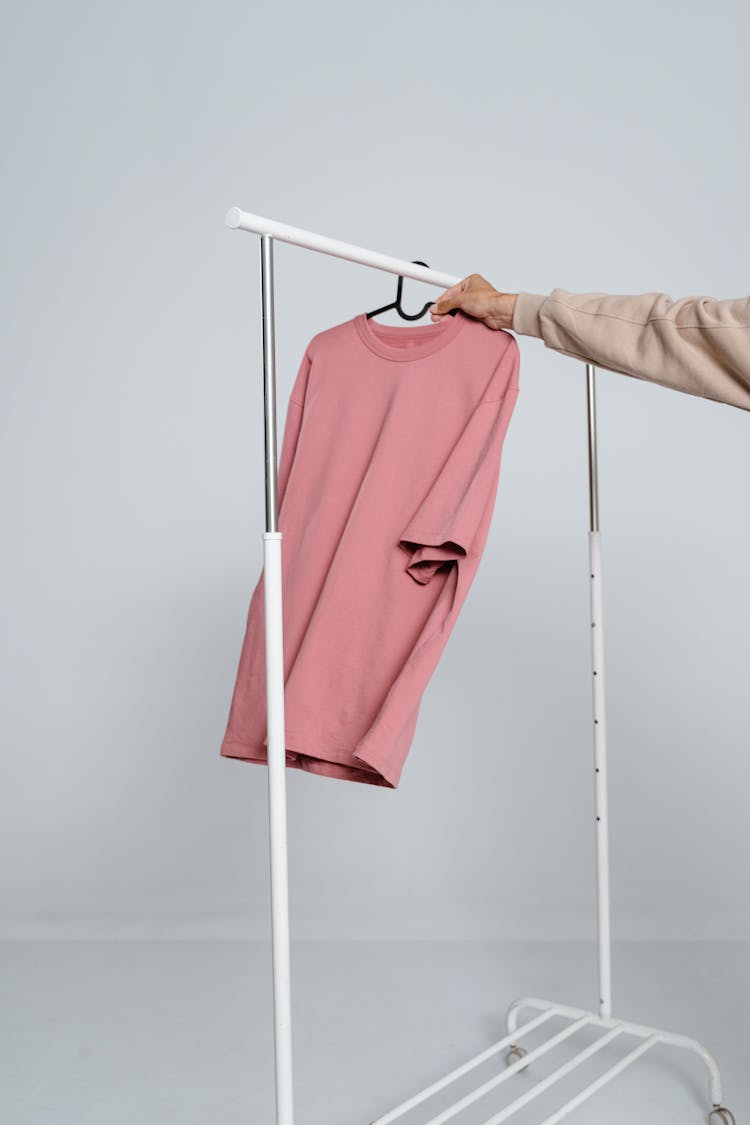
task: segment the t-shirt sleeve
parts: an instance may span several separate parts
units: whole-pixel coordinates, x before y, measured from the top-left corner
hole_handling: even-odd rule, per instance
[[[438,570],[482,551],[487,529],[486,513],[494,504],[498,484],[503,442],[518,393],[518,348],[512,345],[505,353],[493,383],[494,390],[500,390],[499,397],[484,399],[477,405],[425,496],[402,532],[399,543],[406,553],[405,569],[413,579],[422,584],[429,582]]]

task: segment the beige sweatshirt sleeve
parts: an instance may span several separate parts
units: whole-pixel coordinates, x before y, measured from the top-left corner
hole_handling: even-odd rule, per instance
[[[513,331],[540,338],[549,348],[604,368],[750,411],[750,296],[720,301],[706,296],[690,296],[674,301],[663,292],[638,295],[576,294],[556,288],[548,295],[519,293],[514,309]]]

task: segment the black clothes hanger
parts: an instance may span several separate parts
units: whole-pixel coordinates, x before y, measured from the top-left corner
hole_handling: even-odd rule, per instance
[[[425,315],[434,302],[429,300],[422,309],[422,310],[414,314],[409,314],[402,309],[401,301],[404,277],[402,275],[398,275],[396,300],[382,307],[366,313],[366,317],[370,318],[380,313],[393,309],[405,320],[413,321],[418,319]],[[427,267],[427,263],[422,261],[412,260],[414,264],[419,264]],[[449,310],[449,315],[455,315],[458,309]]]

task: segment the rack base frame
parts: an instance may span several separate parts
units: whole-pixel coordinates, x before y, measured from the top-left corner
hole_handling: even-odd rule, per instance
[[[574,1096],[540,1121],[538,1125],[556,1125],[651,1049],[661,1044],[691,1051],[700,1057],[708,1068],[709,1084],[709,1125],[735,1125],[735,1118],[729,1109],[721,1104],[722,1094],[719,1068],[713,1055],[695,1039],[574,1007],[532,997],[514,1000],[506,1014],[507,1035],[385,1114],[374,1119],[369,1125],[389,1125],[439,1093],[477,1067],[503,1052],[506,1069],[486,1081],[420,1125],[438,1125],[456,1118],[480,1099],[496,1090],[519,1073],[588,1026],[601,1029],[604,1033],[484,1121],[481,1125],[497,1125],[508,1120],[615,1040],[628,1035],[641,1041]],[[528,1051],[519,1043],[528,1035],[557,1017],[565,1019],[568,1024]],[[518,1015],[524,1008],[540,1013],[519,1026]]]

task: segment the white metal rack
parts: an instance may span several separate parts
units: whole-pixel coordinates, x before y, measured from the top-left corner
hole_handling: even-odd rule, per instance
[[[598,1013],[530,997],[515,1000],[506,1011],[506,1036],[369,1125],[384,1125],[396,1121],[493,1056],[505,1052],[505,1069],[422,1124],[437,1125],[452,1120],[487,1094],[512,1080],[513,1076],[585,1028],[602,1029],[602,1035],[485,1120],[482,1125],[500,1125],[615,1040],[629,1036],[640,1042],[539,1124],[555,1125],[648,1051],[661,1044],[691,1051],[703,1060],[709,1072],[709,1125],[735,1125],[735,1118],[723,1104],[719,1068],[712,1054],[694,1039],[612,1017],[605,707],[601,569],[598,503],[595,367],[586,363],[590,507],[589,572],[592,673],[599,1000]],[[276,1125],[293,1125],[293,1104],[289,937],[281,558],[281,534],[278,529],[276,391],[273,256],[274,239],[445,288],[459,282],[461,278],[233,208],[225,216],[228,227],[260,234],[265,456],[266,526],[264,532],[264,591],[267,692],[267,728],[275,1046]],[[566,1025],[529,1051],[519,1044],[527,1035],[562,1018]],[[519,1026],[518,1015],[524,1008],[538,1013]]]

